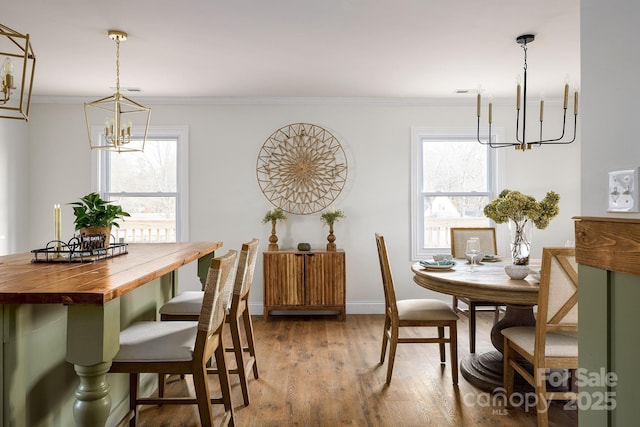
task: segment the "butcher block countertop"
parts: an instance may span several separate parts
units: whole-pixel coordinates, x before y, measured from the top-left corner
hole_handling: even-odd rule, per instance
[[[0,304],[93,304],[102,305],[129,292],[186,264],[211,253],[222,246],[222,242],[208,242],[161,243],[153,244],[129,244],[127,254],[104,260],[86,263],[65,262],[45,263],[33,263],[34,254],[28,253],[0,256]]]

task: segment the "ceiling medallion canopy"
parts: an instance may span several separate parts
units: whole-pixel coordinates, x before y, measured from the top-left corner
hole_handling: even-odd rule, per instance
[[[326,129],[312,124],[304,123],[295,123],[283,127],[277,130],[265,141],[258,155],[256,170],[258,183],[265,197],[274,205],[289,213],[306,215],[318,212],[331,205],[343,190],[347,179],[348,168],[346,155],[339,141]]]

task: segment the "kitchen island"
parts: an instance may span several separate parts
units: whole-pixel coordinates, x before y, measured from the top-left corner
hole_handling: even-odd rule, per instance
[[[0,305],[2,309],[1,326],[3,337],[2,366],[2,420],[5,425],[45,425],[65,422],[65,407],[70,405],[64,395],[69,393],[69,384],[73,384],[73,415],[78,426],[104,426],[111,412],[112,402],[107,374],[113,357],[119,350],[119,331],[136,320],[148,320],[156,317],[159,306],[177,291],[177,269],[198,259],[198,274],[203,281],[215,250],[222,246],[222,242],[186,242],[188,243],[129,244],[125,255],[88,263],[67,262],[33,263],[33,253],[16,254],[0,257]],[[64,361],[52,362],[61,351],[64,359],[73,365],[77,378],[70,378]]]

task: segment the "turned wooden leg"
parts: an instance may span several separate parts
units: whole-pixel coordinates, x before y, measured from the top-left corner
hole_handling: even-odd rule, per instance
[[[86,366],[74,365],[74,368],[79,378],[80,382],[75,392],[76,401],[73,408],[74,417],[77,425],[83,427],[105,426],[111,407],[111,399],[109,393],[110,389],[107,379],[107,374],[111,366],[111,362],[105,362],[92,366]]]

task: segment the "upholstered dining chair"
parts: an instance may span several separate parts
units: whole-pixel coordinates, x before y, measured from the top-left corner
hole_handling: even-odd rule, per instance
[[[201,426],[213,426],[212,403],[224,405],[224,414],[220,425],[234,425],[234,415],[222,336],[225,314],[222,295],[222,285],[232,272],[238,252],[230,250],[226,255],[214,258],[209,268],[198,322],[190,321],[162,322],[156,321],[137,322],[126,328],[120,334],[120,348],[113,360],[110,371],[114,373],[130,373],[130,410],[127,417],[131,427],[136,425],[139,405],[175,404],[198,404]],[[138,391],[140,373],[192,374],[196,397],[192,398],[140,397]],[[208,382],[207,363],[214,355],[221,391],[221,397],[211,398]]]
[[[248,300],[258,253],[259,239],[254,238],[247,243],[243,243],[238,260],[234,283],[230,280],[231,286],[226,285],[229,292],[225,292],[224,298],[225,304],[229,297],[227,313],[225,320],[229,325],[233,347],[225,350],[234,352],[237,367],[228,370],[230,374],[238,374],[245,406],[249,404],[249,397],[247,380],[248,372],[252,370],[255,379],[259,378],[255,349],[252,322],[248,306]],[[196,317],[202,303],[203,291],[187,291],[170,300],[159,309],[161,320],[192,320]],[[159,378],[159,394],[163,395],[164,381],[164,375]],[[210,368],[209,373],[216,373],[216,368]],[[244,332],[244,339],[241,332],[242,328]],[[246,359],[244,353],[248,353]]]
[[[495,228],[489,227],[482,227],[478,228],[450,228],[451,251],[454,258],[466,259],[465,249],[467,240],[472,237],[478,237],[480,241],[482,253],[496,255],[497,251]],[[464,297],[453,296],[453,308],[456,313],[464,314],[469,320],[469,343],[470,353],[475,353],[476,335],[476,312],[481,311],[490,311],[494,313],[494,324],[498,322],[501,305],[498,305],[494,302],[476,300]],[[466,308],[459,305],[459,302],[465,303]],[[476,309],[479,307],[488,307],[488,309]]]
[[[569,400],[577,398],[577,393],[569,386],[566,391],[546,390],[546,374],[551,369],[564,369],[572,371],[578,368],[578,279],[575,248],[543,248],[536,326],[513,327],[502,330],[504,338],[504,381],[505,391],[509,400],[514,390],[514,373],[518,372],[526,381],[534,387],[536,398],[538,427],[548,427],[548,400]],[[528,370],[523,363],[523,359],[532,365]]]
[[[378,252],[385,298],[385,319],[380,364],[384,363],[387,345],[389,343],[389,354],[386,379],[386,383],[390,385],[393,369],[397,344],[402,343],[439,343],[441,363],[445,363],[445,344],[449,343],[450,347],[451,371],[453,384],[458,384],[457,339],[457,324],[458,316],[449,305],[441,301],[433,299],[418,299],[396,300],[395,289],[384,237],[376,232],[375,236]],[[407,327],[432,327],[437,328],[437,337],[399,337],[400,329]],[[445,328],[449,328],[449,337],[445,337]]]

